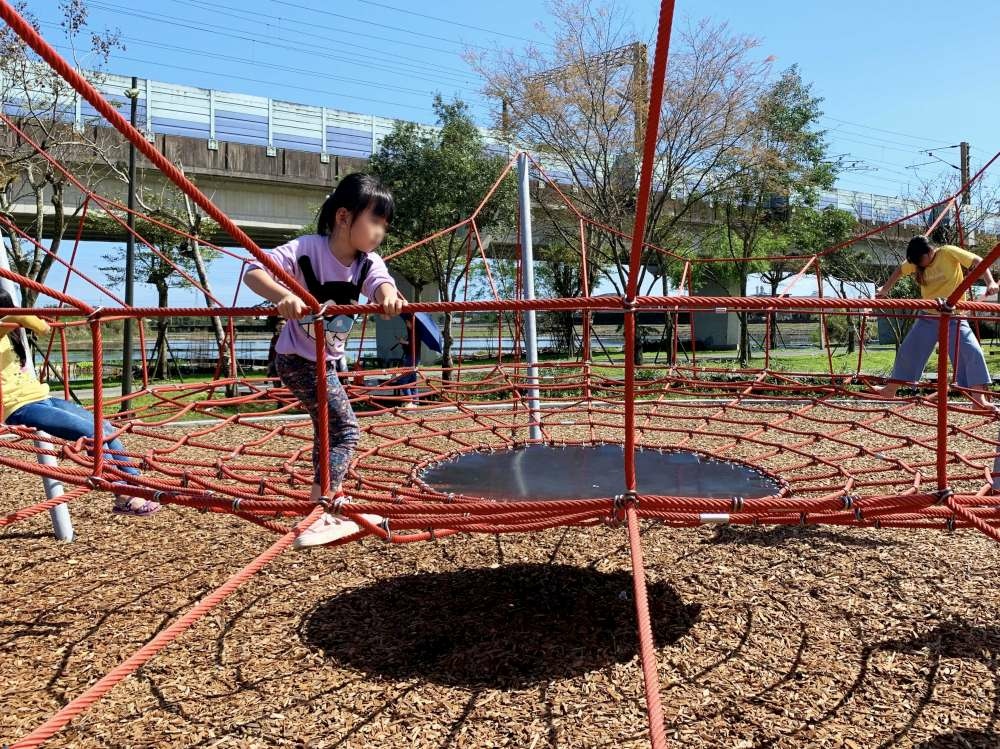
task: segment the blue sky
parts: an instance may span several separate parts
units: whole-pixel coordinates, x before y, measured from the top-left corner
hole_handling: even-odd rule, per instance
[[[534,0],[506,0],[503,4],[449,0],[324,0],[88,0],[93,25],[119,28],[128,50],[116,53],[109,68],[112,72],[426,122],[432,119],[429,105],[433,92],[461,95],[486,125],[488,103],[481,98],[478,80],[462,59],[463,49],[499,46],[521,49],[528,40],[545,44],[546,6]],[[761,56],[774,55],[779,70],[796,63],[823,101],[822,126],[827,129],[831,155],[840,155],[854,166],[840,177],[841,187],[887,195],[912,194],[916,182],[955,171],[937,159],[958,164],[958,141],[970,141],[973,169],[1000,148],[996,127],[998,105],[992,84],[993,71],[1000,69],[1000,53],[993,37],[1000,24],[1000,3],[972,0],[962,5],[960,14],[929,0],[912,0],[906,4],[852,1],[824,2],[701,0],[696,3],[677,0],[677,24],[706,17],[727,22],[733,31],[759,38]],[[651,38],[659,4],[641,0],[617,0],[630,15],[639,38]],[[57,40],[58,0],[31,0],[28,5],[43,23],[43,35]]]

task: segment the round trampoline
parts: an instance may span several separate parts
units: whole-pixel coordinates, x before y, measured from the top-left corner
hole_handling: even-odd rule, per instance
[[[428,467],[419,474],[419,480],[428,490],[505,501],[588,499],[612,496],[624,485],[624,463],[621,445],[561,445],[539,444],[509,450],[468,452],[451,459]],[[646,495],[728,498],[736,497],[753,498],[778,495],[785,489],[785,482],[740,462],[716,459],[693,450],[644,450],[636,450],[636,469],[639,491]]]

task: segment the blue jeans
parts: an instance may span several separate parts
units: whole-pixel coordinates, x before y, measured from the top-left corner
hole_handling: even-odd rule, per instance
[[[890,379],[910,383],[918,382],[922,377],[924,367],[938,342],[939,316],[920,314],[899,347]],[[990,385],[992,381],[982,350],[967,320],[952,319],[949,324],[949,356],[956,371],[956,381],[960,387],[973,387]],[[955,368],[956,352],[958,357],[958,364]]]
[[[7,416],[6,423],[10,425],[32,427],[64,440],[75,441],[82,437],[94,439],[94,416],[90,411],[74,403],[58,398],[47,398],[22,406]],[[124,455],[125,447],[118,438],[106,442],[106,449],[119,454],[105,453],[107,460],[124,473],[139,475],[138,469],[134,467]],[[105,435],[112,433],[116,430],[109,422],[103,421]]]

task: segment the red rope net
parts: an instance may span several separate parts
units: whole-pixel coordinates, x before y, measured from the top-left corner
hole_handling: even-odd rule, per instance
[[[536,161],[532,176],[577,221],[579,262],[586,268],[589,238],[601,232],[631,241],[631,270],[625,295],[526,300],[519,291],[504,299],[492,274],[487,278],[491,298],[447,302],[414,303],[412,310],[455,313],[461,331],[476,314],[493,314],[498,362],[478,363],[459,346],[456,366],[359,370],[342,376],[362,425],[362,439],[335,507],[361,527],[342,544],[371,534],[398,544],[462,533],[530,532],[555,526],[626,522],[632,547],[643,671],[654,747],[664,742],[637,527],[639,519],[680,527],[719,522],[956,529],[973,527],[997,539],[1000,513],[993,486],[998,439],[995,417],[947,397],[955,386],[945,357],[939,357],[937,382],[923,384],[913,397],[885,402],[865,386],[882,378],[862,374],[866,335],[860,335],[856,367],[837,369],[828,335],[828,320],[839,318],[866,332],[870,319],[939,311],[942,331],[955,315],[994,321],[998,305],[960,300],[974,279],[970,278],[947,300],[884,300],[811,297],[714,297],[694,295],[694,269],[703,261],[642,243],[673,6],[663,2],[638,215],[631,239],[583,215]],[[199,616],[288,545],[304,516],[316,516],[311,500],[313,428],[284,386],[263,376],[244,376],[237,366],[239,321],[275,310],[228,306],[188,276],[209,302],[202,308],[133,308],[88,276],[80,245],[84,224],[97,213],[127,230],[127,209],[73,176],[72,170],[38,146],[37,153],[72,182],[82,197],[79,226],[71,252],[51,256],[68,270],[61,290],[4,270],[0,275],[60,304],[44,312],[57,321],[44,345],[42,372],[57,375],[70,398],[67,340],[87,329],[93,356],[94,423],[110,417],[141,475],[119,472],[106,445],[50,439],[52,450],[40,451],[31,428],[3,426],[0,464],[76,486],[59,501],[77,501],[91,490],[108,491],[242,517],[283,537],[220,595],[213,594],[197,610]],[[513,501],[441,493],[421,478],[428,467],[472,451],[513,449],[540,442],[551,446],[622,444],[626,483],[617,494],[601,498]],[[127,397],[104,393],[104,341],[109,323],[129,318],[143,322],[165,316],[222,319],[229,364],[201,383],[153,384],[144,361],[141,388]],[[258,259],[317,313],[321,307],[114,109],[9,6],[0,0],[0,16],[154,165],[231,237],[239,252],[180,232],[152,216],[136,215],[144,222],[245,262]],[[738,313],[755,317],[767,341],[783,315],[806,314],[820,334],[828,367],[821,373],[788,371],[765,344],[762,367],[726,369],[697,348],[697,324],[710,316]],[[677,496],[645,494],[635,474],[635,450],[691,450],[710,458],[748,464],[781,480],[778,493],[761,498]],[[575,314],[583,331],[579,358],[543,362],[534,375],[523,356],[521,316],[528,309]],[[128,662],[15,746],[37,746],[192,622],[193,615],[139,658]],[[643,253],[660,252],[684,267],[679,292],[671,296],[638,296],[637,272]],[[634,364],[636,315],[655,312],[671,325],[663,341],[673,364]],[[402,252],[449,233],[464,237],[467,264],[487,260],[478,217],[500,182],[471,216]],[[592,319],[596,313],[617,313],[624,329],[625,361],[607,355]],[[959,193],[851,240],[890,235],[933,210],[953,213],[960,225]],[[770,258],[798,264],[798,279],[816,275],[821,294],[820,261],[850,243],[808,257]],[[108,301],[98,309],[66,293],[74,275]],[[9,135],[31,144],[33,133],[8,114],[0,114]],[[32,516],[56,503],[48,500],[0,519],[0,527]],[[417,396],[404,396],[391,378],[415,373]],[[371,304],[337,309],[365,316],[360,338],[370,337]],[[11,217],[0,215],[4,232],[34,242]],[[58,459],[58,466],[38,464],[41,451]],[[154,243],[137,234],[136,241],[158,253]],[[986,256],[990,264],[1000,255],[1000,244]]]

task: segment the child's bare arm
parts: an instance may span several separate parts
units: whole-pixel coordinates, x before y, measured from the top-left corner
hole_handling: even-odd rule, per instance
[[[399,315],[406,303],[406,301],[399,295],[398,291],[394,285],[390,283],[383,283],[375,290],[375,302],[383,307],[383,316],[387,319],[392,316]]]
[[[292,292],[274,280],[266,271],[256,267],[245,274],[244,281],[251,290],[260,296],[276,305],[280,315],[287,319],[299,319],[305,315],[308,309],[304,302]]]
[[[7,315],[0,319],[0,324],[3,324],[4,328],[8,326],[28,328],[37,334],[41,335],[49,332],[50,328],[49,324],[45,321],[33,315]]]
[[[887,297],[893,287],[898,281],[901,276],[901,268],[897,267],[886,282],[881,288],[877,289],[875,294],[876,298],[883,298]]]

